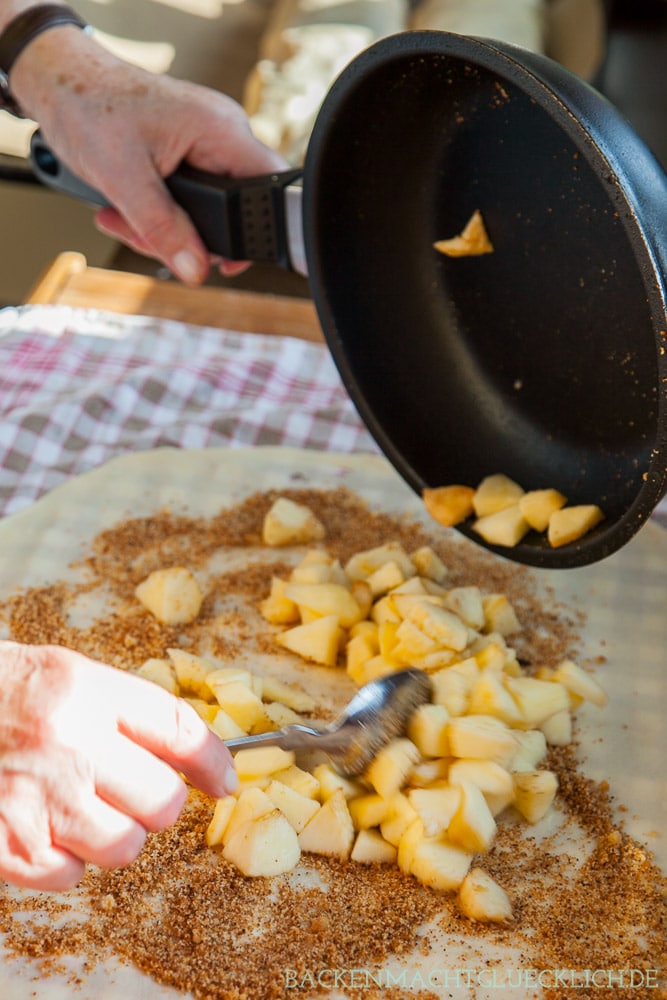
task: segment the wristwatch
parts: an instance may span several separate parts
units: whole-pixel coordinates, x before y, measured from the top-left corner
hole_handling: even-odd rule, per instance
[[[26,46],[41,33],[53,27],[69,24],[74,25],[86,31],[91,30],[84,19],[68,6],[54,3],[48,3],[31,7],[18,15],[8,24],[0,36],[0,107],[19,117],[23,117],[21,110],[11,92],[9,85],[9,75],[15,61]]]

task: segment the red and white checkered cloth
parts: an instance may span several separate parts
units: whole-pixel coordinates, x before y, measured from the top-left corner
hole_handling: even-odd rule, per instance
[[[98,466],[118,454],[164,446],[195,448],[279,445],[347,453],[379,450],[354,409],[325,346],[290,338],[198,327],[172,321],[56,306],[29,306],[0,310],[0,517],[18,511],[61,482]],[[667,504],[664,500],[655,516],[667,525]]]
[[[55,306],[34,306],[0,310],[0,516],[18,511],[64,480],[91,469],[120,454],[164,446],[191,448],[281,445],[347,453],[378,450],[356,412],[325,347],[292,338],[242,333],[186,325],[179,322]]]

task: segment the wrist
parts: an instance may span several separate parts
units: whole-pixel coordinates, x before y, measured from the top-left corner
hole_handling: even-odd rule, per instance
[[[3,10],[3,19],[0,23],[0,105],[17,114],[21,113],[20,103],[17,99],[11,83],[15,66],[39,38],[48,33],[75,30],[89,30],[84,20],[71,8],[60,2],[36,3],[23,0],[13,0]]]

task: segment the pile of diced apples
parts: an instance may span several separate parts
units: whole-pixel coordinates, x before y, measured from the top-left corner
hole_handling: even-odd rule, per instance
[[[286,579],[275,578],[260,610],[267,621],[282,628],[275,636],[278,645],[312,662],[346,671],[357,685],[411,665],[429,672],[433,690],[432,701],[416,709],[403,736],[386,744],[359,778],[345,778],[324,762],[309,770],[297,765],[293,753],[267,746],[239,750],[234,756],[241,787],[235,795],[217,801],[206,839],[247,876],[269,876],[293,869],[304,851],[361,863],[394,864],[427,886],[457,893],[460,910],[474,920],[510,923],[513,909],[505,891],[479,864],[495,843],[499,815],[510,810],[530,825],[539,822],[551,808],[558,786],[556,774],[542,766],[549,745],[564,746],[572,740],[572,713],[584,700],[603,707],[607,695],[588,672],[571,660],[527,674],[507,640],[522,627],[510,602],[504,594],[484,593],[476,586],[447,587],[447,570],[433,548],[423,547],[410,554],[393,541],[352,556],[344,566],[321,548],[308,549]],[[317,705],[303,690],[178,649],[169,649],[168,660],[148,660],[138,672],[189,699],[200,714],[223,739],[280,728],[314,713]],[[276,530],[276,509],[270,511],[271,536],[277,546],[322,541],[323,529],[308,509],[281,498],[278,509],[285,530]]]
[[[526,491],[516,482],[503,474],[493,474],[484,478],[476,488],[454,485],[424,489],[422,495],[426,509],[437,522],[446,527],[452,527],[473,516],[472,529],[490,544],[508,547],[516,546],[530,530],[547,534],[548,543],[554,548],[570,544],[580,539],[597,525],[605,516],[597,504],[568,505],[566,497],[556,489],[548,488]]]

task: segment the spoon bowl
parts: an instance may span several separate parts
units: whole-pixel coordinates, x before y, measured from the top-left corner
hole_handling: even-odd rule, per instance
[[[226,745],[231,751],[258,746],[278,746],[286,750],[320,750],[327,755],[338,772],[345,776],[355,776],[361,774],[381,748],[393,739],[402,735],[414,710],[431,699],[431,682],[424,672],[415,668],[407,668],[374,680],[360,688],[334,723],[320,729],[302,724],[288,725],[276,731],[227,740]]]

